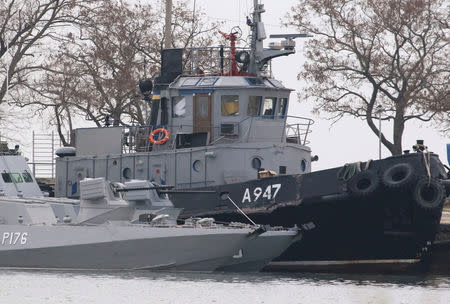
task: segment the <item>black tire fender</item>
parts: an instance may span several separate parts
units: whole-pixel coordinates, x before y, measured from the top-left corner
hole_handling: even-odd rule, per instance
[[[440,180],[440,181],[442,185],[443,185],[446,190],[447,197],[448,196],[450,196],[450,179],[441,180],[443,179]]]
[[[347,185],[349,192],[353,195],[360,197],[364,197],[373,194],[379,187],[379,179],[376,173],[370,170],[366,170],[358,173],[350,179]]]
[[[398,163],[387,169],[383,172],[382,177],[382,181],[385,186],[389,188],[396,189],[407,186],[412,185],[414,181],[418,178],[416,176],[415,171],[411,164],[407,163]]]
[[[423,178],[418,181],[413,191],[413,199],[417,205],[419,207],[426,210],[433,210],[440,209],[443,205],[445,200],[446,194],[444,186],[441,183],[434,179]]]

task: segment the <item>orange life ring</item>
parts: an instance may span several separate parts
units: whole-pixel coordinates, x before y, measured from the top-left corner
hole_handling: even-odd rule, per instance
[[[164,128],[158,128],[151,132],[151,133],[149,136],[149,141],[153,144],[159,145],[163,144],[168,141],[169,137],[170,138],[170,131]],[[159,133],[162,132],[164,133],[164,137],[163,138],[159,140],[155,140],[154,137],[157,133]]]

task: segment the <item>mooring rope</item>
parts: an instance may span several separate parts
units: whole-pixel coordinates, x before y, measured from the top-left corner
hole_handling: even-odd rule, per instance
[[[337,176],[339,180],[343,180],[345,182],[349,181],[355,174],[364,170],[368,170],[372,161],[372,159],[370,159],[365,162],[364,168],[363,170],[361,164],[363,163],[360,161],[353,163],[347,163],[338,171]]]
[[[239,208],[237,204],[233,201],[229,195],[227,195],[228,200],[236,207],[238,211],[248,219],[254,226],[259,226],[245,214],[244,211]]]
[[[421,154],[423,154],[424,162],[428,176],[429,180],[428,182],[428,186],[430,186],[431,180],[431,170],[430,166],[431,158],[430,153],[427,148],[426,148],[424,152]],[[427,154],[427,156],[424,155]]]

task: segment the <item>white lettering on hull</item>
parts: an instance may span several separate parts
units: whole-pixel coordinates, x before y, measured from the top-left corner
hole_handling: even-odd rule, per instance
[[[2,240],[1,245],[24,245],[27,243],[28,239],[28,233],[26,232],[3,232]]]
[[[244,203],[249,202],[249,203],[258,201],[261,197],[264,199],[268,200],[275,199],[278,193],[281,188],[281,184],[274,184],[267,186],[263,191],[263,188],[259,187],[254,188],[252,192],[249,188],[246,188],[242,199],[241,203]],[[253,193],[253,198],[252,196]]]

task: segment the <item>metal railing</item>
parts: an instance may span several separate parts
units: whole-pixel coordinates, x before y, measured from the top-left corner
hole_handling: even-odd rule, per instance
[[[122,139],[123,147],[123,153],[140,152],[145,152],[151,150],[151,145],[149,139],[149,135],[155,128],[151,126],[145,126],[137,125],[135,126],[129,126],[123,127],[124,131],[123,132],[123,141]]]
[[[33,130],[32,135],[32,161],[28,163],[31,166],[34,176],[40,178],[55,178],[55,150],[63,145],[57,136],[56,138],[54,131],[50,133],[35,133]]]
[[[307,145],[311,142],[307,138],[310,133],[312,132],[311,127],[314,123],[314,120],[308,118],[292,116],[288,116],[288,122],[285,127],[286,135],[286,141],[295,143],[303,145]],[[293,118],[290,120],[299,120],[299,122],[293,122],[289,123],[289,118]]]
[[[169,141],[166,145],[157,147],[158,151],[172,149],[176,148],[176,139],[178,134],[191,134],[195,128],[209,129],[211,132],[207,145],[211,145],[223,143],[242,143],[255,141],[259,142],[280,143],[284,142],[305,145],[309,144],[308,135],[312,132],[311,127],[314,123],[313,119],[297,116],[285,115],[273,116],[249,116],[242,120],[236,122],[230,121],[225,121],[218,125],[204,126],[195,126],[190,124],[186,124],[163,126],[172,131]],[[151,132],[156,128],[162,127],[160,126],[155,127],[149,126],[124,126],[122,135],[123,153],[142,152],[151,151],[153,148],[148,139]],[[229,125],[231,129],[228,131],[224,129],[224,125]]]
[[[223,46],[221,47],[212,47],[190,48],[186,48],[183,53],[184,63],[183,74],[192,76],[199,75],[231,75],[232,64],[231,47],[227,46]],[[245,51],[250,52],[250,48],[236,47],[236,52]],[[270,75],[270,70],[268,70],[266,75]],[[242,67],[242,63],[238,63],[240,67]],[[270,69],[270,65],[266,68]]]

